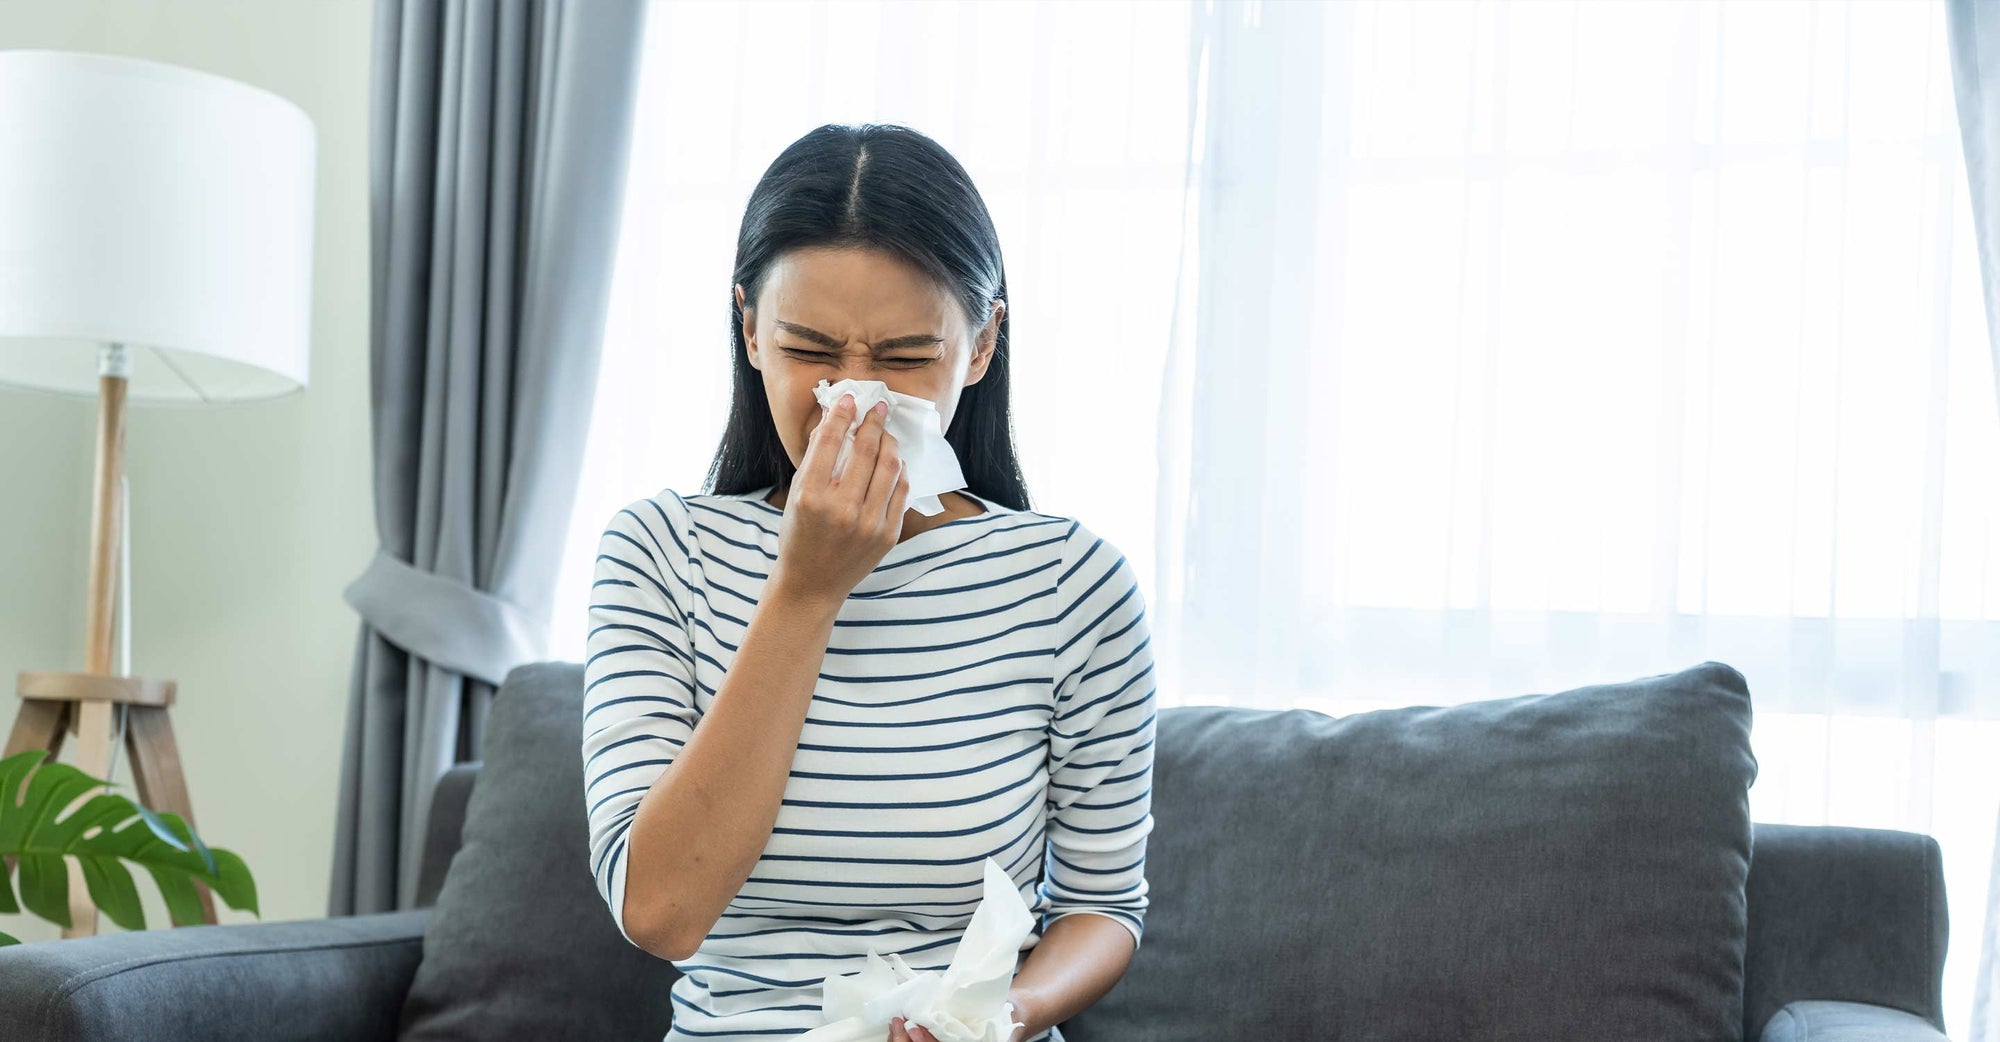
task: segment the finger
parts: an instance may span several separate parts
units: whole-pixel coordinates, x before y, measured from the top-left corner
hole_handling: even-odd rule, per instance
[[[907,462],[901,458],[894,437],[885,433],[881,450],[876,457],[874,469],[865,501],[864,512],[867,517],[881,519],[897,516],[889,512],[899,480],[903,478],[907,468]]]
[[[903,1027],[904,1023],[903,1018],[896,1018],[891,1021],[890,1042],[911,1042],[910,1037]]]
[[[935,1037],[926,1029],[919,1025],[911,1025],[908,1029],[913,1042],[936,1042]]]
[[[808,487],[823,488],[830,484],[832,469],[853,412],[852,396],[844,394],[825,415],[809,437],[806,451],[799,470],[800,477]]]
[[[900,472],[896,481],[885,512],[885,519],[902,519],[908,509],[908,501],[911,484],[906,463]]]
[[[853,482],[855,486],[854,501],[860,503],[868,501],[868,490],[874,479],[875,466],[886,425],[887,402],[881,402],[869,408],[855,434],[844,477],[851,475],[858,479]]]

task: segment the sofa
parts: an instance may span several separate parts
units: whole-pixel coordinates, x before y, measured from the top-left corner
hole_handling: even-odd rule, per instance
[[[1146,936],[1123,980],[1101,1001],[1058,1028],[1064,1040],[1526,1038],[1522,1023],[1546,1024],[1539,1037],[1637,1038],[1647,1010],[1697,1014],[1675,989],[1706,989],[1727,1025],[1685,1035],[1787,1042],[1932,1042],[1942,1039],[1941,972],[1947,937],[1940,848],[1930,837],[1906,832],[1748,822],[1748,696],[1740,673],[1713,662],[1675,675],[1468,706],[1383,711],[1351,717],[1206,705],[1159,708]],[[129,932],[0,948],[0,1036],[12,1042],[179,1040],[659,1039],[670,1025],[675,968],[623,940],[588,872],[579,757],[581,665],[547,661],[514,669],[497,695],[482,761],[455,765],[434,787],[414,908],[382,914]],[[1512,1003],[1521,1020],[1481,1019]],[[1579,1031],[1601,1009],[1598,1031]]]

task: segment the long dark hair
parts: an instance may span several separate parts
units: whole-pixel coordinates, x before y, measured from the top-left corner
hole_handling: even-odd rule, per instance
[[[734,284],[742,284],[746,301],[754,307],[771,264],[787,251],[811,247],[869,247],[889,252],[915,265],[958,298],[976,334],[987,326],[993,300],[1007,300],[1006,277],[997,235],[985,203],[962,165],[932,138],[902,125],[828,125],[813,129],[784,150],[767,169],[750,196],[740,228],[730,297],[733,397],[725,431],[706,478],[709,493],[731,495],[789,483],[795,472],[778,434],[760,373],[748,363]],[[992,359],[982,379],[963,389],[945,438],[954,447],[970,492],[1016,510],[1031,510],[1011,433],[1009,315],[1002,313]]]

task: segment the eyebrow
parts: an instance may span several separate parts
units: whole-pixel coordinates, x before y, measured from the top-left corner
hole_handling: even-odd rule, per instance
[[[882,340],[873,345],[872,351],[881,352],[907,347],[926,347],[943,343],[943,337],[936,334],[915,334]],[[843,346],[841,341],[825,333],[794,323],[778,319],[776,324],[779,329],[826,347],[835,348]]]

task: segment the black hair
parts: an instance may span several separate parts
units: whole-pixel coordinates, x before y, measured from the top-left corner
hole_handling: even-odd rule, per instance
[[[745,301],[754,307],[772,263],[788,251],[814,247],[863,247],[886,251],[925,272],[960,302],[976,335],[990,321],[993,301],[1006,301],[1006,276],[997,234],[986,205],[962,165],[932,138],[905,126],[889,124],[827,125],[812,130],[787,147],[768,167],[750,195],[740,227],[730,296],[733,396],[724,434],[706,478],[709,493],[731,495],[789,483],[795,472],[778,433],[760,373],[748,363],[743,335],[743,307],[736,302],[734,285],[743,285]],[[970,492],[1016,510],[1031,510],[1013,441],[1010,414],[1009,316],[1003,311],[992,356],[981,380],[963,388],[945,437],[955,451]]]

